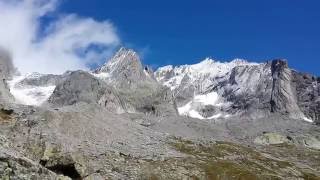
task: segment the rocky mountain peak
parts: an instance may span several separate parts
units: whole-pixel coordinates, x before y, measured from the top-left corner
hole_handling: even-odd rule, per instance
[[[130,66],[134,67],[138,67],[142,69],[142,64],[139,56],[138,53],[131,49],[128,49],[124,47],[121,47],[115,54],[111,59],[107,60],[107,62],[102,66],[95,71],[97,73],[110,73],[124,66],[132,65]]]
[[[115,55],[115,57],[126,56],[138,56],[137,51],[136,53],[133,49],[129,49],[125,47],[121,47],[117,52]]]
[[[277,73],[275,72],[280,72],[285,69],[288,68],[289,68],[287,60],[281,59],[276,59],[271,62],[271,66],[272,74]]]
[[[147,82],[156,83],[153,73],[152,69],[148,66],[144,66],[141,61],[140,56],[133,49],[129,49],[122,47],[115,54],[112,58],[107,61],[104,65],[99,68],[94,72],[96,76],[101,77],[115,85],[119,87],[131,87],[136,84],[142,82]]]

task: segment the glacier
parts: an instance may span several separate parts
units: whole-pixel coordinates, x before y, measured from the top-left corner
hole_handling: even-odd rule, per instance
[[[11,81],[8,81],[9,88],[11,93],[14,97],[17,103],[21,104],[26,105],[40,106],[42,104],[46,101],[47,101],[53,92],[56,86],[50,85],[52,86],[20,86],[19,83],[23,80],[31,76],[28,74],[26,75],[22,75],[13,77]]]

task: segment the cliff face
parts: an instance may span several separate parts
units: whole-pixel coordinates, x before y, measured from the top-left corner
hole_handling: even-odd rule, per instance
[[[292,83],[295,90],[296,91],[297,103],[301,110],[306,116],[306,117],[311,119],[315,121],[318,124],[320,124],[320,78],[306,73],[302,73],[294,71],[292,71]]]
[[[320,90],[319,79],[315,76],[309,75],[311,74],[302,73],[289,69],[288,65],[286,61],[281,61],[277,60],[272,62],[273,86],[273,91],[270,103],[271,103],[271,112],[281,112],[287,114],[293,118],[301,118],[307,120],[311,120],[318,124],[319,124],[320,110]]]
[[[272,62],[271,69],[273,82],[272,83],[272,91],[270,105],[271,103],[271,112],[278,112],[286,114],[293,118],[299,119],[300,118],[305,118],[304,114],[301,111],[298,105],[297,100],[297,94],[292,84],[293,77],[292,76],[292,71],[288,66],[287,62],[282,60],[275,60],[273,61]]]

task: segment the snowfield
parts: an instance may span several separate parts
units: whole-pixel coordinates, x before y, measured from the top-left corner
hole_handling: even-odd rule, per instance
[[[219,95],[215,92],[211,92],[211,93],[200,95],[195,95],[192,101],[188,102],[187,104],[183,106],[178,108],[178,111],[180,115],[200,119],[215,119],[220,117],[223,115],[220,113],[216,114],[208,118],[204,118],[197,110],[204,106],[209,105],[216,106],[220,106],[224,103],[220,103],[219,99]]]
[[[17,103],[25,105],[30,105],[39,106],[49,99],[49,98],[52,94],[56,86],[43,86],[41,87],[37,86],[29,87],[31,86],[25,87],[18,86],[16,85],[28,76],[16,76],[12,80],[8,82],[11,94],[13,95]]]
[[[216,61],[210,58],[206,58],[206,59],[197,64],[189,65],[185,65],[174,67],[170,65],[159,68],[155,73],[157,80],[166,86],[173,90],[177,89],[181,84],[182,80],[186,77],[188,77],[190,83],[201,80],[204,80],[201,83],[204,89],[211,85],[212,83],[211,79],[218,77],[223,77],[228,73],[235,67],[244,65],[248,66],[259,65],[258,63],[253,63],[240,59],[236,59],[230,62],[225,62],[227,63]],[[173,76],[166,78],[161,75],[172,72]]]

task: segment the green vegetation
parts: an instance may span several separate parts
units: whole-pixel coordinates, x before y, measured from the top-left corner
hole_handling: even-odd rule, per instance
[[[283,144],[282,146],[270,146],[270,150],[267,152],[278,152],[280,147],[281,154],[270,154],[250,147],[242,146],[228,142],[218,142],[205,144],[196,144],[188,140],[176,139],[170,143],[177,150],[186,154],[191,158],[195,165],[199,167],[205,174],[206,179],[242,179],[246,180],[263,179],[285,179],[289,178],[316,179],[320,179],[318,174],[312,169],[302,169],[286,158],[295,153],[300,151],[292,145]],[[303,150],[309,152],[303,152],[297,153],[302,157],[308,156],[311,158],[310,150]],[[289,156],[284,153],[289,151]],[[320,152],[314,152],[320,154]]]

